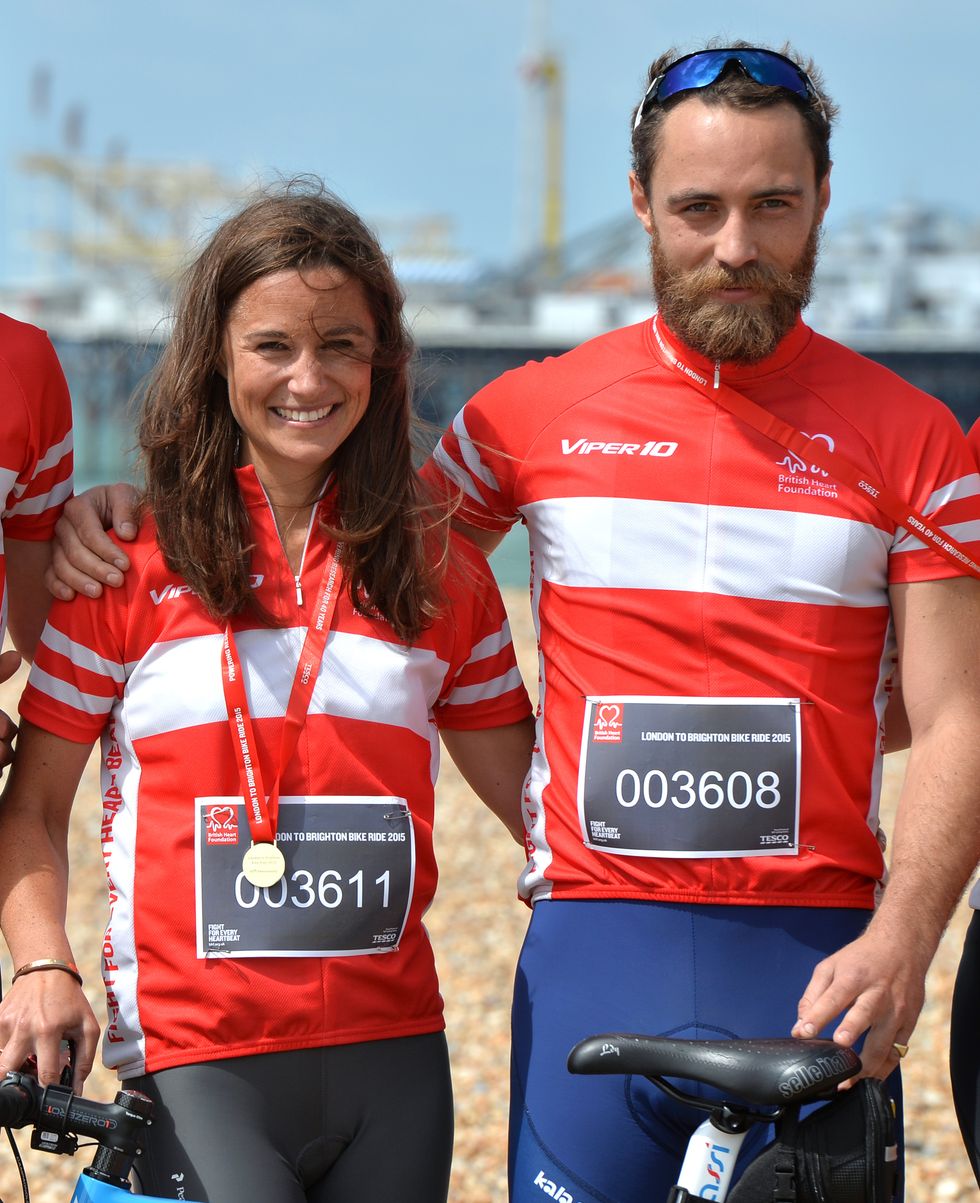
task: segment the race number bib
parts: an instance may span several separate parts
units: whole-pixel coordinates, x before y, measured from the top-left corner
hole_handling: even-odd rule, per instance
[[[258,887],[249,883],[242,868],[243,856],[252,841],[242,797],[200,797],[196,799],[197,956],[266,957],[356,955],[392,951],[399,945],[414,891],[415,853],[412,818],[405,801],[399,798],[296,796],[279,798],[277,843],[285,859],[285,873],[275,885]]]
[[[796,854],[798,843],[800,772],[800,704],[798,699],[723,698],[587,697],[578,783],[579,820],[586,847],[612,854],[683,858],[710,858]]]

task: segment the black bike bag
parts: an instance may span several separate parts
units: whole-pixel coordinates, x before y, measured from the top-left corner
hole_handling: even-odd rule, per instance
[[[728,1197],[730,1203],[892,1203],[899,1183],[894,1106],[881,1081],[862,1078],[856,1085],[800,1121],[798,1108],[789,1109],[777,1123],[775,1139],[750,1163]]]

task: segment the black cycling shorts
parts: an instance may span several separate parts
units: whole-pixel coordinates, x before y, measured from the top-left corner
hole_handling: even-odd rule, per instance
[[[136,1164],[137,1188],[148,1195],[206,1203],[362,1203],[369,1199],[397,1199],[402,1203],[446,1203],[453,1138],[453,1104],[448,1052],[444,1032],[424,1035],[250,1056],[183,1066],[128,1080],[123,1085],[147,1093],[155,1103],[155,1116]]]

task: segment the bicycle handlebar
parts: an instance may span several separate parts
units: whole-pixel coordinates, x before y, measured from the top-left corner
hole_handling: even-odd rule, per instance
[[[120,1090],[112,1103],[100,1103],[78,1096],[66,1085],[41,1086],[33,1076],[23,1073],[9,1073],[0,1084],[0,1127],[19,1128],[34,1124],[31,1147],[53,1153],[75,1153],[79,1137],[94,1139],[98,1146],[91,1165],[84,1174],[127,1190],[129,1174],[134,1160],[140,1150],[139,1142],[142,1132],[151,1121],[152,1103],[148,1097],[136,1091]]]

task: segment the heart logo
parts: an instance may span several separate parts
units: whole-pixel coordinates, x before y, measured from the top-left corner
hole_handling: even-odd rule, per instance
[[[207,816],[207,820],[209,825],[219,829],[226,829],[237,828],[236,813],[234,809],[229,805],[210,807]]]
[[[599,718],[602,723],[608,725],[619,722],[621,718],[621,709],[620,705],[604,704],[599,707]]]

